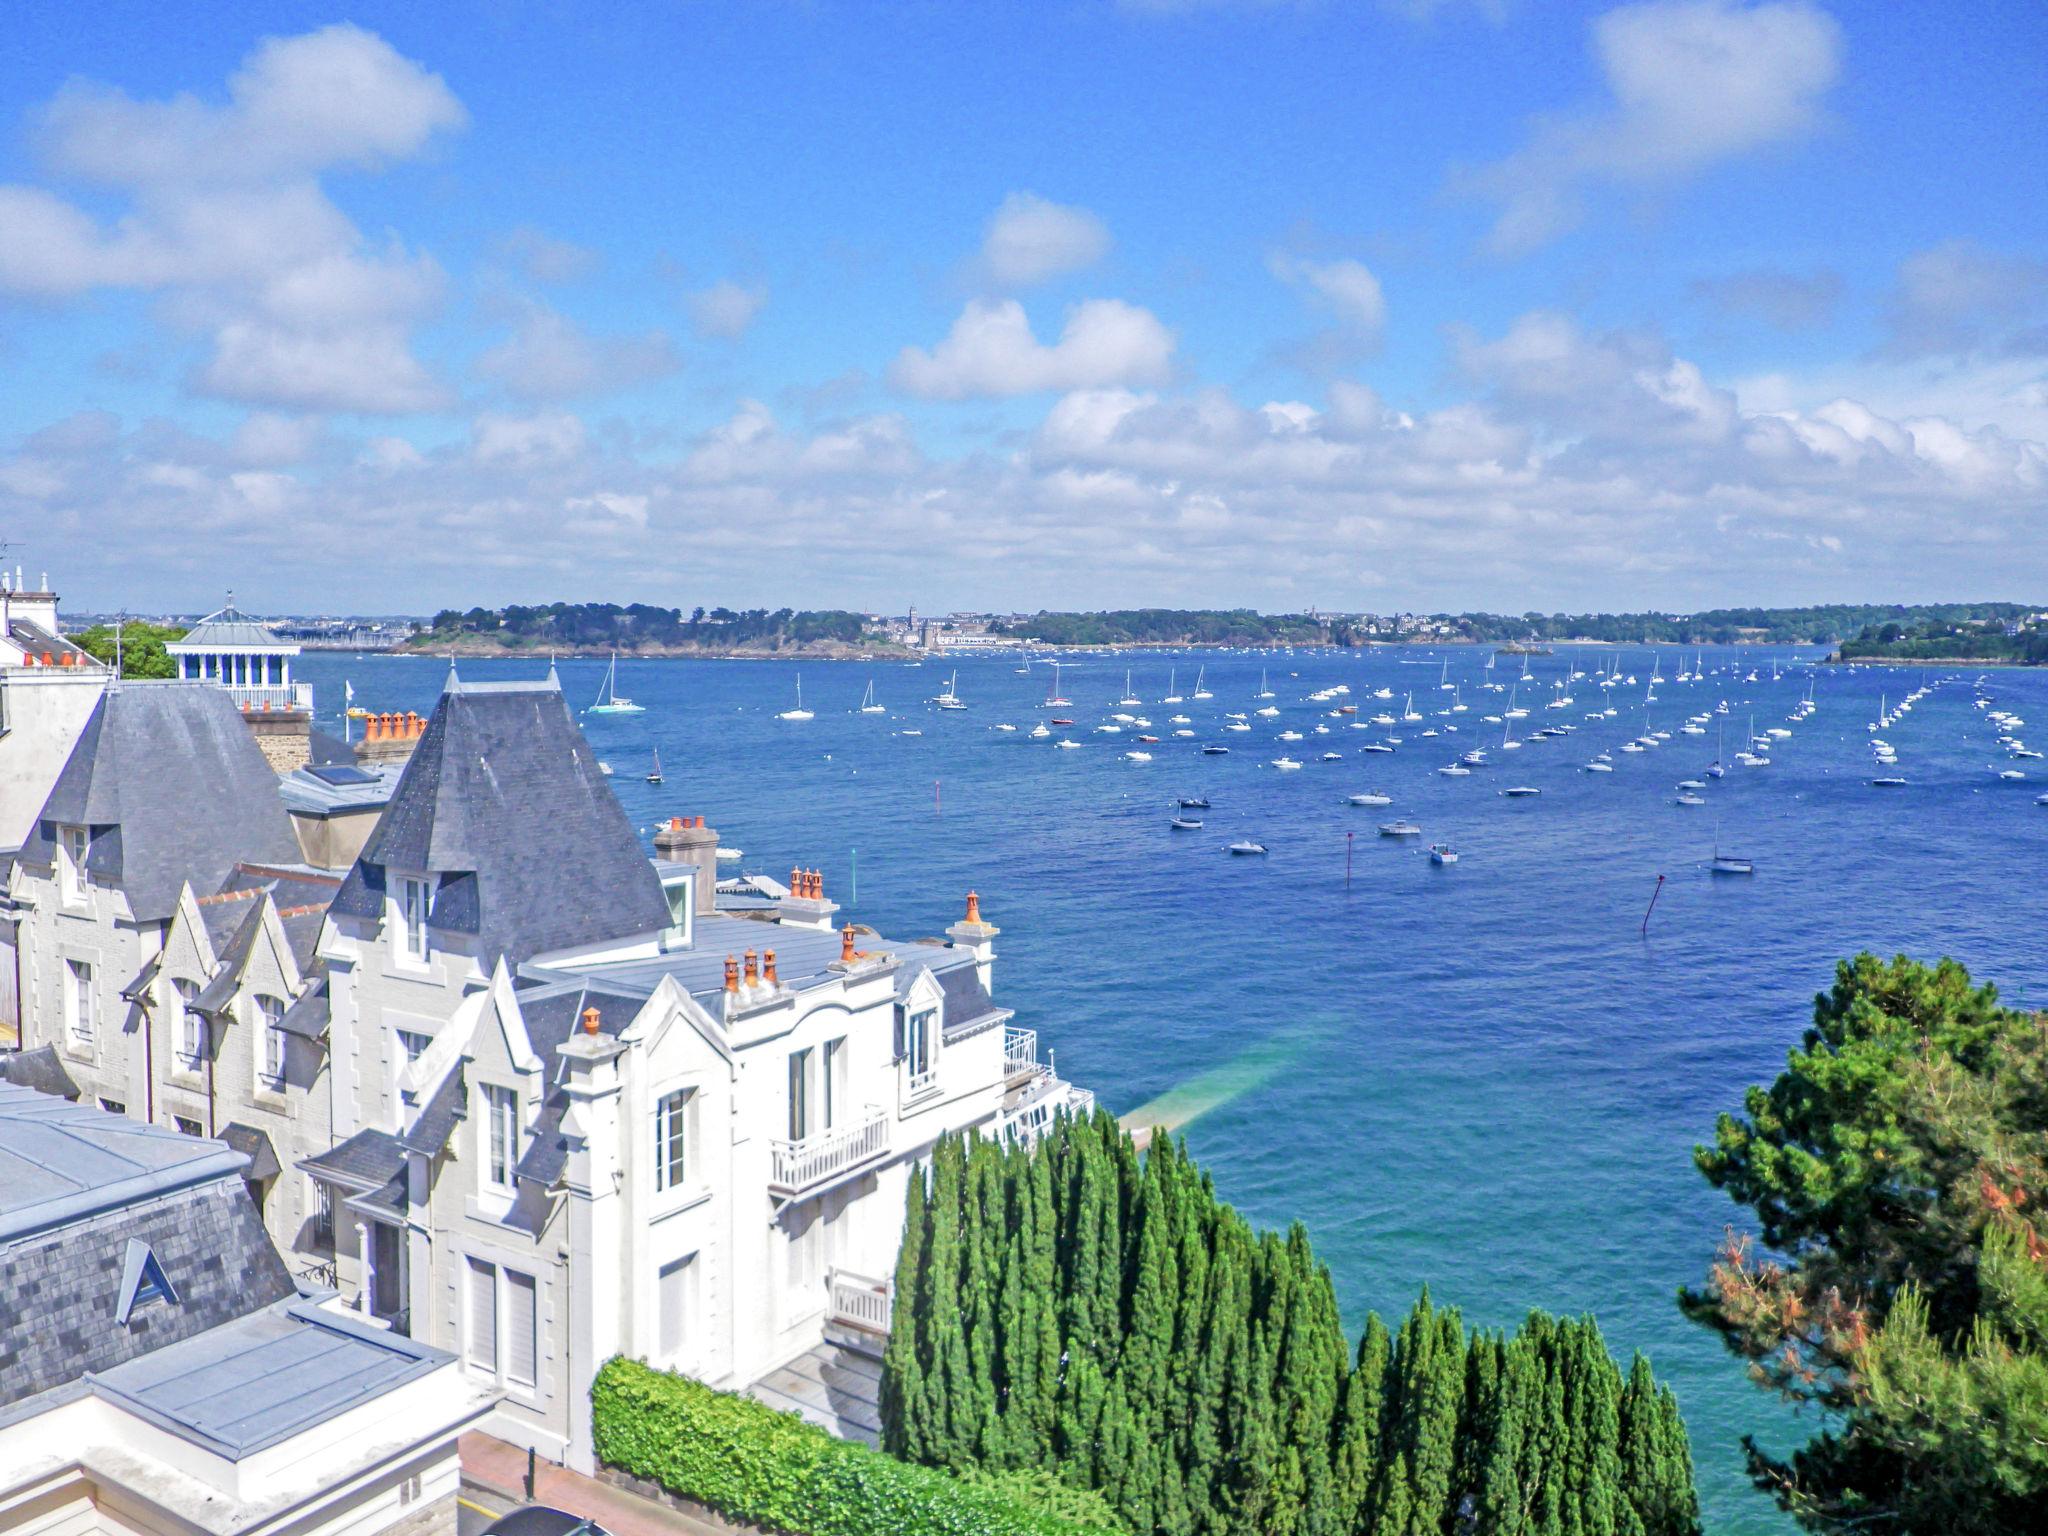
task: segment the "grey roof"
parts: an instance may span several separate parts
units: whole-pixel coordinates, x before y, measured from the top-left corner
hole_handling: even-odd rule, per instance
[[[614,1032],[623,1026],[645,1000],[639,996],[578,980],[565,985],[537,987],[520,995],[519,1006],[530,1044],[543,1062],[542,1081],[549,1085],[516,1170],[518,1177],[549,1188],[559,1177],[566,1165],[567,1145],[561,1133],[561,1122],[568,1100],[560,1088],[559,1051],[577,1028],[585,1008],[595,1006]]]
[[[162,968],[163,954],[159,951],[148,959],[135,976],[121,988],[120,995],[125,1000],[134,1001],[140,998],[147,992]]]
[[[453,1357],[418,1341],[325,1311],[306,1301],[291,1298],[106,1371],[93,1378],[94,1391],[231,1461],[249,1456],[447,1364]]]
[[[10,1082],[0,1086],[0,1246],[110,1210],[240,1172],[244,1159],[221,1144],[99,1110]]]
[[[406,1153],[398,1138],[383,1130],[365,1128],[324,1153],[300,1160],[298,1167],[358,1190],[370,1190],[385,1183],[405,1169]]]
[[[214,975],[190,1005],[202,1014],[217,1015],[227,1006],[237,992],[262,929],[262,903],[260,898],[245,904],[236,904],[236,909],[245,913],[233,937],[229,942]]]
[[[16,1088],[0,1087],[0,1199],[13,1202],[0,1216],[11,1229],[0,1242],[0,1406],[56,1388],[196,1335],[295,1294],[295,1288],[239,1175],[245,1160],[219,1143],[184,1136]],[[130,1242],[146,1243],[172,1284],[177,1301],[142,1305],[125,1324],[116,1322]],[[37,1111],[24,1113],[20,1098],[39,1100]]]
[[[214,890],[239,859],[296,862],[302,855],[276,790],[276,776],[226,691],[206,684],[169,682],[112,684],[103,692],[55,782],[19,857],[26,865],[52,867],[56,823],[93,828],[87,865],[95,878],[120,885],[140,921],[166,920],[174,911],[179,889],[188,879],[197,890]]]
[[[311,984],[286,1010],[279,1025],[288,1033],[307,1040],[325,1040],[330,1020],[328,979],[323,975]]]
[[[0,1053],[0,1082],[73,1101],[81,1098],[81,1091],[65,1069],[53,1044],[31,1049]]]
[[[237,1122],[232,1122],[222,1128],[219,1139],[249,1160],[243,1175],[247,1181],[260,1181],[274,1176],[280,1171],[281,1165],[266,1131]]]
[[[32,622],[10,616],[9,627],[10,637],[27,651],[40,656],[46,653],[57,658],[68,653],[75,658],[74,664],[87,663],[96,666],[106,665],[72,641]]]
[[[981,1023],[1011,1017],[1015,1011],[997,1006],[980,981],[978,968],[970,962],[936,971],[935,975],[944,994],[943,1027],[949,1035]]]
[[[383,808],[392,797],[403,771],[403,764],[386,762],[358,766],[352,763],[309,764],[281,777],[278,790],[288,810],[303,816],[322,817]]]
[[[335,913],[373,920],[381,916],[388,870],[419,871],[440,876],[430,923],[445,933],[474,936],[484,964],[663,930],[672,921],[660,881],[554,684],[467,685],[451,680],[404,769],[397,790],[333,905]]]
[[[230,606],[204,617],[178,641],[170,642],[166,647],[173,655],[232,647],[249,647],[297,653],[301,648],[298,642],[281,638],[265,624]]]
[[[408,1151],[434,1156],[445,1150],[456,1126],[465,1117],[465,1078],[462,1062],[453,1063],[400,1140]]]

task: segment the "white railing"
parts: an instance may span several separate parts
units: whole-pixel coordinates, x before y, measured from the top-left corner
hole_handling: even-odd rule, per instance
[[[1092,1117],[1096,1108],[1096,1097],[1093,1090],[1069,1087],[1065,1108],[1072,1118],[1081,1119]]]
[[[884,1154],[887,1149],[887,1118],[881,1110],[870,1105],[853,1125],[832,1129],[797,1141],[777,1140],[770,1142],[772,1162],[771,1183],[776,1190],[793,1195]]]
[[[1004,1076],[1035,1075],[1040,1069],[1037,1057],[1037,1040],[1035,1030],[1006,1026],[1004,1034]]]
[[[829,1275],[829,1320],[885,1335],[890,1331],[893,1288],[891,1282],[835,1269]]]
[[[934,1066],[921,1071],[910,1072],[907,1077],[904,1098],[905,1103],[913,1103],[935,1092],[938,1086],[938,1068]]]
[[[308,683],[294,683],[287,685],[228,685],[228,691],[238,706],[255,713],[266,711],[310,711],[313,707],[313,686]]]

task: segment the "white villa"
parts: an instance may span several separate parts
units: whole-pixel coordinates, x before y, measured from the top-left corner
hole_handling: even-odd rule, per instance
[[[836,1394],[845,1351],[879,1352],[910,1169],[949,1130],[1027,1137],[1091,1097],[1066,1085],[992,994],[997,934],[971,895],[944,938],[904,943],[843,925],[817,871],[749,879],[745,911],[718,909],[717,836],[698,818],[670,822],[649,859],[554,683],[463,684],[453,675],[360,854],[341,881],[304,863],[281,800],[232,704],[214,689],[171,683],[116,688],[47,801],[12,885],[32,974],[28,1043],[45,1052],[31,1072],[135,1118],[222,1137],[251,1159],[244,1178],[302,1283],[330,1283],[359,1320],[456,1356],[467,1382],[501,1396],[487,1428],[585,1472],[593,1468],[587,1387],[611,1354],[639,1356],[873,1437],[873,1393]],[[129,740],[183,741],[204,721],[205,765],[173,785]]]

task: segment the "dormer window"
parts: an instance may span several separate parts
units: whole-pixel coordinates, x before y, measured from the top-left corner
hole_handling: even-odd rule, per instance
[[[180,1070],[197,1073],[205,1060],[207,1024],[204,1016],[193,1006],[201,990],[195,981],[177,977],[173,981],[175,1017],[174,1042],[177,1066]]]
[[[484,1177],[489,1188],[502,1195],[512,1195],[518,1156],[518,1095],[514,1089],[497,1085],[484,1085],[481,1089],[484,1104],[481,1131],[485,1142],[483,1164]]]
[[[286,1037],[282,1025],[285,1006],[282,1000],[274,996],[260,995],[255,1000],[259,1018],[260,1040],[259,1074],[260,1086],[273,1091],[281,1090],[286,1083]]]
[[[417,962],[425,962],[429,955],[429,935],[428,922],[431,909],[432,886],[430,880],[402,877],[398,880],[398,897],[401,928],[401,952],[404,958]]]
[[[117,1324],[125,1326],[137,1311],[154,1303],[177,1305],[178,1295],[159,1261],[148,1244],[138,1239],[129,1239],[125,1253],[124,1270],[115,1318]]]

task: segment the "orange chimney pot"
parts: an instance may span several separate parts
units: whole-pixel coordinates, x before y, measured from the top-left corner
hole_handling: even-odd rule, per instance
[[[588,1006],[581,1015],[583,1031],[589,1035],[597,1035],[600,1031],[600,1024],[601,1018],[599,1009],[594,1006]]]
[[[977,924],[982,921],[980,911],[978,893],[970,889],[966,901],[966,914],[965,921],[970,924]]]
[[[779,986],[775,950],[768,949],[763,952],[762,963],[762,979],[770,987]]]
[[[855,928],[849,923],[842,928],[842,947],[841,960],[845,963],[851,963],[856,959],[855,940]]]
[[[754,950],[750,949],[744,953],[744,983],[749,987],[755,986],[759,980],[758,956]]]
[[[724,990],[731,993],[738,991],[739,979],[738,961],[729,954],[725,959]]]

